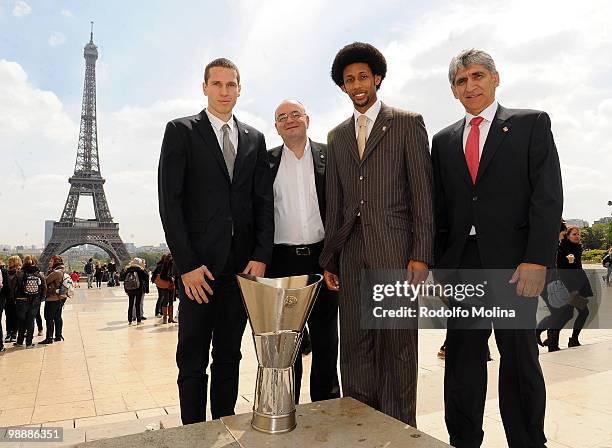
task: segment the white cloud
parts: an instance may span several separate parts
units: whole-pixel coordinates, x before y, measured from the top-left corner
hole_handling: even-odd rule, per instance
[[[72,12],[68,9],[65,9],[61,10],[61,15],[66,17],[73,18],[74,16]]]
[[[30,14],[32,10],[32,9],[29,4],[22,0],[19,0],[15,2],[12,13],[14,17],[22,17]]]
[[[62,103],[53,92],[41,90],[31,85],[23,68],[17,63],[0,59],[0,130],[2,174],[0,178],[1,203],[4,217],[7,210],[18,211],[11,219],[0,219],[0,231],[3,241],[18,243],[38,244],[42,242],[44,219],[59,218],[68,190],[67,178],[73,170],[78,138],[78,127],[65,112]]]
[[[57,47],[63,45],[66,41],[66,36],[63,34],[59,32],[54,32],[49,36],[48,40],[48,44],[52,47]]]
[[[354,40],[370,40],[385,54],[390,68],[379,95],[386,103],[423,113],[430,135],[463,116],[461,105],[452,97],[446,76],[449,59],[462,48],[479,47],[489,50],[495,58],[502,77],[497,97],[504,106],[538,108],[549,112],[562,164],[566,201],[565,216],[593,220],[608,213],[607,179],[612,171],[612,144],[607,136],[612,125],[612,60],[604,56],[612,53],[612,45],[606,20],[612,13],[612,4],[599,0],[575,8],[570,1],[558,1],[553,9],[548,2],[492,0],[486,3],[472,1],[448,2],[418,14],[401,2],[385,4],[387,13],[374,25],[370,8],[357,8],[348,15],[344,6],[313,0],[308,7],[273,1],[240,0],[234,9],[241,12],[233,29],[241,31],[236,35],[219,35],[217,39],[193,37],[195,50],[186,49],[185,64],[165,67],[174,72],[175,98],[150,96],[134,104],[128,91],[123,105],[112,110],[98,109],[98,129],[101,169],[106,181],[105,190],[113,216],[120,224],[123,239],[141,244],[163,241],[157,209],[156,170],[165,123],[171,119],[199,112],[207,102],[198,87],[201,77],[201,62],[217,56],[230,55],[242,69],[243,89],[235,111],[238,118],[264,131],[269,147],[281,144],[272,122],[273,110],[282,98],[297,98],[304,102],[311,117],[310,137],[324,142],[328,131],[349,116],[353,107],[328,76],[333,55],[341,45]],[[0,59],[0,151],[11,175],[0,177],[0,199],[10,210],[34,197],[37,205],[16,230],[0,220],[0,237],[8,243],[41,243],[44,219],[59,218],[68,190],[67,178],[72,174],[78,139],[78,112],[69,118],[56,94],[31,86],[21,65]],[[121,80],[113,69],[115,55],[107,53],[98,66],[99,79],[106,79],[105,92],[121,88]],[[107,93],[99,91],[99,106]],[[364,28],[374,31],[364,36]],[[340,27],[337,17],[344,17]]]

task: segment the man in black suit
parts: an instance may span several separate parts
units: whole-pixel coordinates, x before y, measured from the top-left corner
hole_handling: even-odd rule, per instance
[[[179,397],[183,424],[204,421],[208,378],[206,374],[211,343],[212,349],[210,398],[212,419],[233,414],[237,398],[241,341],[246,323],[246,315],[235,276],[239,271],[262,277],[271,259],[274,230],[272,186],[264,136],[257,130],[237,120],[231,113],[240,93],[240,77],[238,69],[231,61],[221,58],[210,62],[205,69],[203,90],[208,99],[208,107],[197,115],[173,120],[167,124],[161,150],[158,175],[159,207],[167,243],[173,255],[175,270],[179,276],[180,315],[177,354]]]
[[[273,255],[268,277],[276,277],[322,273],[318,261],[323,247],[325,210],[325,171],[327,146],[307,138],[309,118],[303,105],[297,101],[285,100],[275,110],[275,127],[285,143],[270,150],[269,155],[273,179],[275,231]],[[308,325],[312,348],[312,363],[310,381],[310,395],[312,401],[339,398],[340,392],[337,371],[338,343],[338,295],[323,284],[308,321]],[[299,403],[302,369],[302,360],[299,354],[295,363],[295,401]]]
[[[500,79],[493,60],[486,52],[472,49],[463,51],[450,61],[449,78],[453,94],[464,105],[466,116],[434,136],[432,144],[435,190],[436,230],[435,255],[437,269],[510,269],[502,295],[511,295],[512,300],[528,311],[529,328],[510,328],[498,328],[494,320],[480,329],[467,329],[459,319],[448,319],[445,371],[445,417],[451,444],[456,447],[479,447],[483,438],[482,426],[487,382],[487,342],[493,325],[500,354],[499,405],[508,444],[512,448],[543,447],[546,441],[544,433],[545,387],[534,334],[537,297],[543,288],[547,266],[553,266],[563,202],[560,166],[548,116],[544,111],[507,109],[495,102],[495,91]]]

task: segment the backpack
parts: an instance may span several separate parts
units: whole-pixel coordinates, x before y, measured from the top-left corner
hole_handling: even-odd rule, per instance
[[[126,274],[124,282],[124,289],[126,292],[133,291],[140,289],[140,280],[137,272],[135,271],[131,271]]]
[[[23,272],[22,286],[23,292],[25,297],[29,299],[34,299],[38,297],[40,293],[40,289],[42,284],[41,278],[35,273],[27,272]]]
[[[72,298],[74,294],[74,284],[69,274],[63,272],[63,278],[56,291],[56,293],[61,299],[65,299]]]

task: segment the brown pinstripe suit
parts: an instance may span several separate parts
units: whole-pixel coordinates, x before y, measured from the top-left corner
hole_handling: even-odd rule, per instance
[[[341,284],[340,309],[340,358],[343,392],[345,396],[351,396],[393,417],[415,426],[417,369],[417,330],[366,330],[360,328],[360,277],[362,269],[405,269],[410,259],[433,264],[433,243],[434,227],[432,193],[432,171],[426,130],[421,115],[382,105],[366,144],[363,159],[359,160],[353,116],[332,130],[328,137],[328,156],[326,182],[327,215],[325,226],[325,244],[320,261],[325,270],[339,274]]]

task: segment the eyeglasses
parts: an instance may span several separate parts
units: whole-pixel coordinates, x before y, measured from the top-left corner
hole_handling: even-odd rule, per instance
[[[286,113],[280,114],[276,117],[276,121],[280,123],[282,123],[286,122],[289,118],[290,117],[295,120],[297,120],[306,115],[305,113],[302,113],[298,111],[293,111],[288,114]]]

